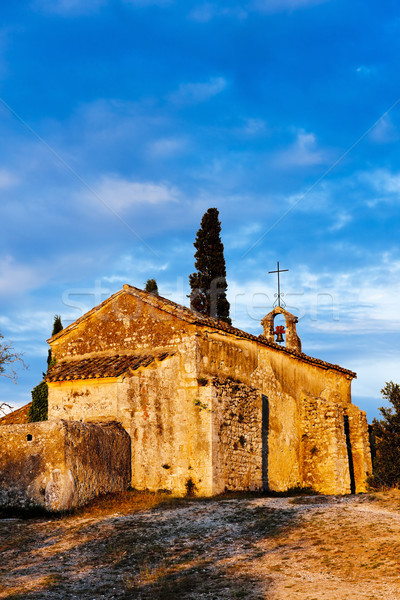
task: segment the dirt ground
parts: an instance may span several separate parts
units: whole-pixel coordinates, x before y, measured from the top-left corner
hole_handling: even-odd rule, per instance
[[[0,599],[92,600],[133,599],[143,600],[212,599],[337,600],[400,599],[400,493],[395,491],[383,494],[337,497],[315,496],[282,497],[226,496],[215,499],[176,499],[132,492],[99,500],[91,506],[72,515],[55,518],[46,516],[25,519],[0,515]]]

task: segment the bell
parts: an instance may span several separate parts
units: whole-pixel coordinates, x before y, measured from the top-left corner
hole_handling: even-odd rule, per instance
[[[277,335],[276,342],[279,343],[284,342],[283,334],[285,330],[284,326],[277,326],[275,331],[276,337]]]

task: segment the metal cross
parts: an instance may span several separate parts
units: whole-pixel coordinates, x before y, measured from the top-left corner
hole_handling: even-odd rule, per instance
[[[277,270],[275,271],[269,271],[270,275],[272,273],[277,273],[278,275],[278,294],[274,294],[277,299],[278,306],[282,307],[281,306],[281,301],[280,282],[280,273],[285,272],[290,270],[286,269],[280,270],[279,265],[279,261],[277,261]],[[282,300],[283,306],[284,308],[285,304]]]

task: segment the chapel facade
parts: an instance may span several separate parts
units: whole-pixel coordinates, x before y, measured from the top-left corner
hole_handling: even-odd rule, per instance
[[[281,307],[274,308],[262,321],[263,333],[257,337],[217,320],[203,316],[164,298],[124,285],[121,290],[48,340],[56,362],[47,375],[49,394],[49,419],[90,423],[118,422],[129,435],[131,445],[130,486],[140,490],[167,490],[176,494],[214,495],[229,490],[260,490],[285,491],[298,486],[329,494],[343,494],[366,491],[366,473],[372,473],[366,414],[351,403],[351,382],[356,373],[303,354],[296,328],[297,318]],[[286,347],[275,342],[274,318],[281,313],[285,319]]]

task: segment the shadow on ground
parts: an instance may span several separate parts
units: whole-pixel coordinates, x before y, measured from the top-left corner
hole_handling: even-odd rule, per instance
[[[252,563],[261,559],[266,551],[260,543],[297,527],[297,511],[268,506],[268,500],[253,498],[232,499],[182,500],[127,514],[92,515],[90,511],[56,520],[39,519],[27,521],[16,520],[0,521],[0,549],[2,553],[0,599],[17,600],[72,599],[89,600],[136,599],[141,600],[269,598],[272,582],[258,579],[252,573]]]

